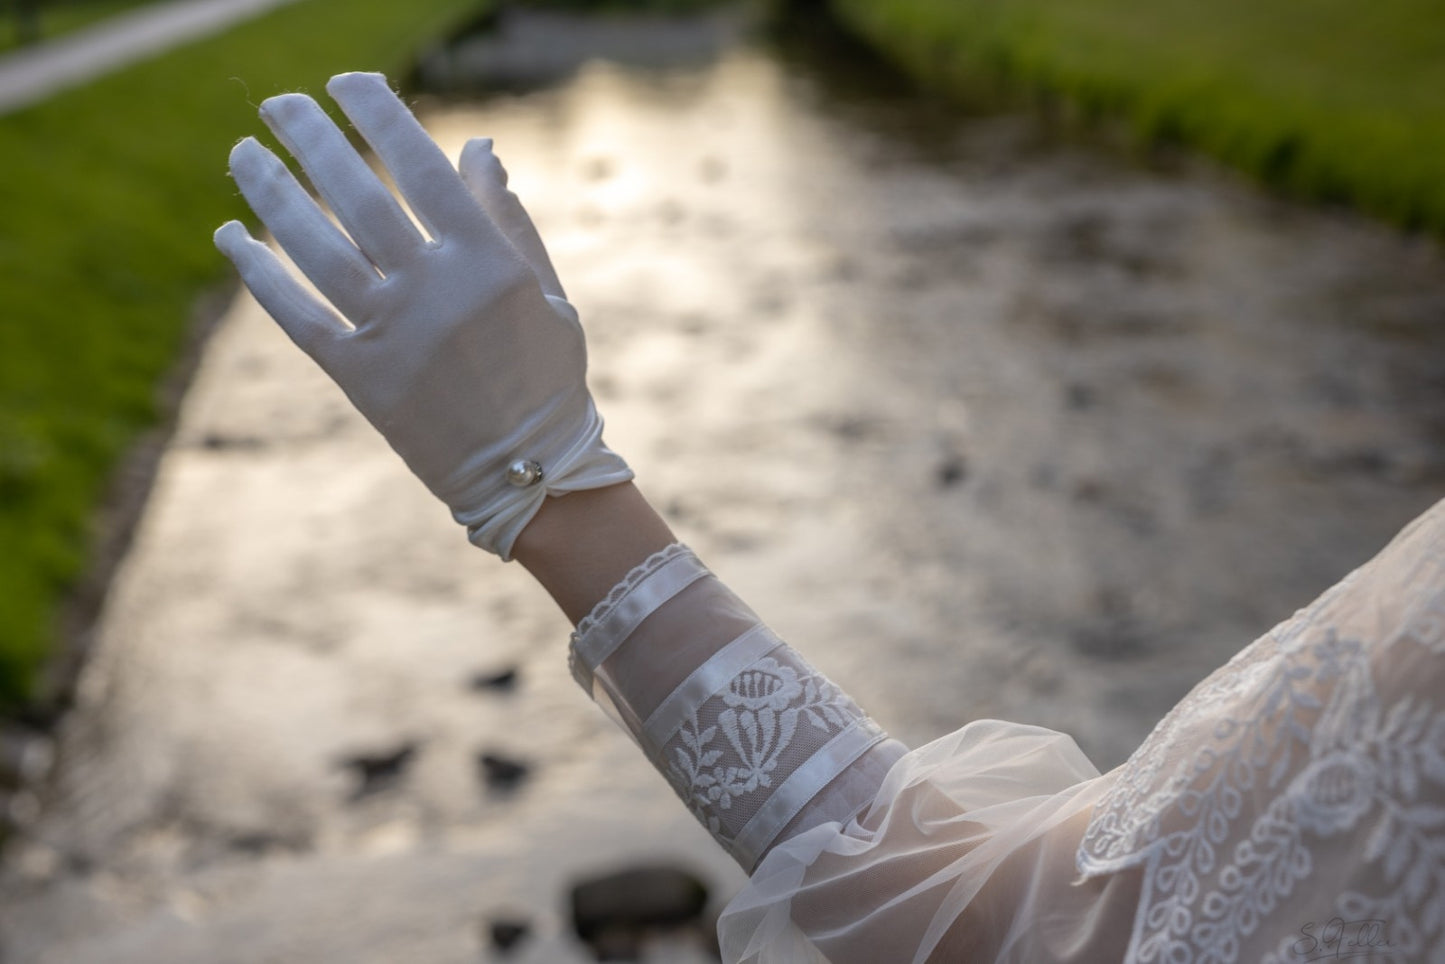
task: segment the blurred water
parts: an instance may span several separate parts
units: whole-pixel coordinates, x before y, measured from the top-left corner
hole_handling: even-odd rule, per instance
[[[961,117],[912,96],[851,48],[753,42],[726,16],[628,43],[556,17],[507,26],[571,51],[545,78],[506,76],[506,55],[436,53],[421,72],[447,93],[418,100],[429,127],[453,156],[469,136],[492,136],[589,330],[592,385],[616,447],[682,536],[777,629],[906,741],[915,745],[981,716],[1017,719],[1069,731],[1103,769],[1119,763],[1192,683],[1358,563],[1438,496],[1445,473],[1445,261],[1437,249],[1335,213],[1295,209],[1192,162],[1151,169],[1064,139],[1019,116]],[[565,674],[565,625],[520,571],[480,556],[317,371],[242,297],[211,346],[134,552],[116,586],[42,816],[9,857],[0,906],[7,961],[477,960],[479,925],[500,909],[528,915],[539,934],[513,960],[572,960],[561,896],[576,874],[641,857],[682,861],[726,892],[739,878]],[[418,748],[394,780],[365,794],[344,758]],[[477,781],[476,753],[499,752],[533,766],[520,789],[499,795]],[[472,674],[517,666],[515,693],[476,692]],[[506,91],[458,98],[479,70]],[[701,952],[672,946],[649,959],[691,961]]]
[[[1226,175],[1185,161],[1147,171],[1014,116],[962,117],[921,101],[859,52],[812,29],[779,46],[732,45],[690,69],[659,70],[591,61],[565,86],[436,107],[429,123],[454,152],[468,135],[492,135],[590,327],[594,380],[613,438],[684,533],[839,672],[855,675],[877,713],[916,742],[980,714],[1025,718],[1072,731],[1105,767],[1118,763],[1194,680],[1352,568],[1439,495],[1445,461],[1445,274],[1439,250],[1336,214],[1303,210],[1258,196]],[[533,38],[554,26],[574,61],[585,58],[586,27],[562,18],[517,18],[508,31]],[[474,56],[472,66],[492,83],[512,81],[507,61]]]

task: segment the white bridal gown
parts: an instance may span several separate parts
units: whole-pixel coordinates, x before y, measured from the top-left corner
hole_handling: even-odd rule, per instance
[[[681,545],[642,564],[597,607],[573,636],[573,674],[632,735],[713,835],[752,873],[718,924],[725,961],[855,964],[934,961],[1083,962],[1445,962],[1445,553],[1445,502],[1404,530],[1382,553],[1201,682],[1162,722],[1124,765],[1101,776],[1068,736],[1041,728],[983,719],[915,751],[890,740],[849,698],[786,647]]]

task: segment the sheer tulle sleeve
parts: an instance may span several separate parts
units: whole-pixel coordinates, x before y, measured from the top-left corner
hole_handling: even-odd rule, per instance
[[[755,964],[926,962],[1283,964],[1338,958],[1445,963],[1445,505],[1441,503],[1398,536],[1381,554],[1202,681],[1164,720],[1121,768],[1100,776],[1068,736],[1031,726],[982,719],[911,753],[887,738],[845,695],[778,640],[683,548],[671,548],[634,573],[583,624],[573,650],[577,677],[636,738],[695,813],[752,874],[718,923],[725,961]]]
[[[751,870],[774,843],[820,823],[848,820],[870,801],[894,761],[904,753],[851,699],[780,640],[683,546],[673,545],[636,568],[579,625],[571,646],[572,672],[582,686],[631,735],[693,813],[746,870]]]
[[[725,960],[777,964],[799,961],[843,963],[940,961],[1098,962],[1120,959],[1137,894],[1137,879],[1131,872],[1084,882],[1074,868],[1075,853],[1093,807],[1109,786],[1068,736],[1041,728],[982,719],[904,756],[891,770],[869,806],[855,821],[812,829],[775,847],[727,909],[719,925]]]
[[[985,720],[911,753],[887,736],[851,699],[780,640],[685,548],[673,545],[636,568],[579,625],[571,646],[572,670],[582,687],[632,736],[700,821],[753,877],[722,916],[720,934],[725,960],[751,962],[993,960],[1007,947],[1026,955],[1019,960],[1096,960],[1102,932],[1117,943],[1118,922],[1098,910],[1117,907],[1127,933],[1131,873],[1112,881],[1078,882],[1073,858],[1092,806],[1105,789],[1097,772],[1070,738],[1045,729]],[[1055,926],[1035,927],[1037,912],[1065,910]],[[1054,949],[1048,958],[1028,955],[1041,946]]]
[[[1119,772],[1108,795],[1100,802],[1079,851],[1079,869],[1099,880],[1128,869],[1143,876],[1124,960],[1283,964],[1329,959],[1445,964],[1445,503],[1440,503],[1397,536],[1379,555],[1247,648],[1201,683],[1173,709]]]

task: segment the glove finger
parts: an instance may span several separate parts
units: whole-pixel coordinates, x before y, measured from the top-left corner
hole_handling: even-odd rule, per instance
[[[565,294],[542,241],[531,219],[516,194],[507,188],[507,172],[493,151],[491,138],[477,138],[467,142],[462,151],[459,166],[461,177],[468,190],[511,243],[525,258],[534,271],[545,294],[565,299]]]
[[[480,215],[480,208],[471,197],[449,160],[390,88],[381,74],[349,73],[332,77],[326,88],[386,166],[412,210],[434,238],[484,235],[495,230]]]
[[[239,221],[229,221],[214,233],[214,242],[217,248],[232,261],[246,286],[261,305],[299,347],[325,366],[323,358],[336,336],[347,331],[341,319],[304,287],[267,246],[255,240]]]
[[[260,107],[260,116],[301,165],[317,190],[362,251],[385,273],[411,261],[426,242],[388,188],[360,156],[343,133],[312,98],[299,94],[287,94],[267,99]]]
[[[285,251],[325,297],[355,323],[364,320],[368,293],[378,280],[375,268],[327,217],[277,157],[253,138],[244,139],[233,148],[230,158],[231,173],[246,200]]]

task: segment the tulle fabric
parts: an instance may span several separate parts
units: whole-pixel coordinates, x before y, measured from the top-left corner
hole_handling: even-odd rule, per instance
[[[1093,808],[1110,786],[1070,737],[1040,727],[982,719],[904,756],[889,772],[869,808],[850,822],[819,825],[774,847],[723,914],[718,926],[724,960],[761,964],[957,961],[1096,961],[1121,959],[1137,894],[1137,875],[1124,873],[1107,880],[1082,881],[1074,866],[1075,854]]]
[[[1120,771],[1109,795],[1099,805],[1079,851],[1079,868],[1091,876],[1137,868],[1144,879],[1125,960],[1145,964],[1157,961],[1281,964],[1340,958],[1410,964],[1445,964],[1445,502],[1406,527],[1381,553],[1214,672],[1176,706]]]
[[[904,756],[893,766],[868,807],[854,819],[821,824],[774,846],[718,923],[724,961],[752,964],[918,962],[1125,962],[1129,964],[1291,964],[1326,959],[1445,964],[1445,502],[1408,527],[1378,556],[1211,674],[1177,705],[1122,767],[1100,776],[1067,735],[994,720],[979,721]]]
[[[579,624],[570,647],[573,676],[635,741],[691,811],[745,870],[751,871],[774,840],[795,836],[820,823],[848,821],[873,799],[876,789],[906,748],[886,736],[851,699],[778,638],[685,547],[674,544],[639,564]]]

